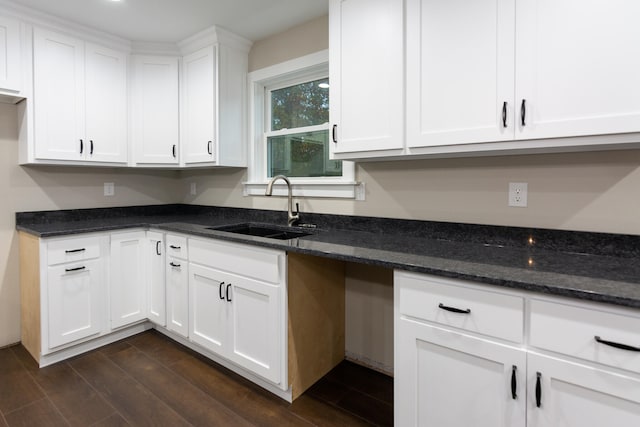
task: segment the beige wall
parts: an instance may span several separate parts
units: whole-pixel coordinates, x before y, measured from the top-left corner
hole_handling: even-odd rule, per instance
[[[0,288],[0,347],[20,341],[19,308],[19,278],[17,236],[15,230],[15,211],[48,210],[171,203],[180,202],[178,172],[156,171],[133,171],[122,169],[54,167],[24,167],[18,165],[17,110],[15,105],[0,104]],[[103,182],[115,182],[115,196],[107,198],[103,196]]]
[[[542,155],[361,163],[356,166],[356,178],[366,184],[366,201],[308,199],[299,200],[302,212],[337,213],[414,219],[621,233],[640,234],[640,150]],[[391,319],[393,305],[390,272],[353,264],[346,270],[346,352],[349,357],[389,373],[393,366],[393,323]],[[242,183],[248,179],[244,170],[187,171],[182,174],[182,191],[186,194],[190,182],[196,182],[202,191],[196,197],[188,196],[182,200],[189,203],[286,210],[285,198],[242,197]],[[328,32],[326,21],[316,20],[308,26],[303,25],[255,44],[250,55],[250,63],[253,70],[327,48]],[[528,208],[508,208],[507,203],[508,182],[528,182]]]
[[[305,55],[323,50],[328,49],[328,16],[323,16],[283,32],[254,43],[250,52],[249,59],[249,71],[253,71],[259,69]]]

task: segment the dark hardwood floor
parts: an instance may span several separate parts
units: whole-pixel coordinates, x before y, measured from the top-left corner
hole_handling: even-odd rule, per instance
[[[148,331],[75,358],[41,369],[21,345],[0,349],[0,426],[183,426],[349,426],[372,425],[389,426],[393,424],[393,380],[389,377],[346,361],[340,364],[293,403],[289,404],[265,391],[241,377],[154,331]]]

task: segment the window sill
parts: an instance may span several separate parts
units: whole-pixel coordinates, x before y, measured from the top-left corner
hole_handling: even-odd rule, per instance
[[[314,182],[292,182],[292,192],[294,197],[319,198],[331,198],[352,199],[360,201],[365,200],[365,184],[362,182],[326,182],[322,183]],[[243,196],[265,196],[267,182],[243,182]],[[281,182],[276,182],[273,187],[273,195],[280,196],[288,196],[287,185]]]

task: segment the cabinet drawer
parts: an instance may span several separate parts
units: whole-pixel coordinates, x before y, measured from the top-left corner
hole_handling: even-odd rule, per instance
[[[604,343],[596,341],[595,336],[608,342],[622,344],[640,349],[640,315],[634,315],[628,312],[605,311],[595,308],[577,306],[538,300],[533,299],[531,303],[530,345],[536,347],[635,372],[640,372],[640,351],[627,350],[613,347]]]
[[[284,256],[284,252],[239,244],[212,240],[210,241],[189,239],[190,262],[195,263],[242,276],[257,279],[264,282],[275,283],[279,284],[283,277],[283,269],[280,264]]]
[[[94,235],[90,237],[86,237],[68,238],[49,241],[47,244],[47,262],[49,266],[64,263],[91,259],[100,257],[100,239]]]
[[[168,256],[184,259],[188,259],[188,251],[187,238],[182,236],[178,236],[169,234],[166,237],[166,251]]]
[[[515,342],[523,342],[523,324],[524,320],[523,299],[520,297],[461,286],[456,282],[424,275],[395,272],[395,285],[400,286],[399,293],[399,310],[401,315],[436,323]],[[448,311],[456,308],[464,312]]]

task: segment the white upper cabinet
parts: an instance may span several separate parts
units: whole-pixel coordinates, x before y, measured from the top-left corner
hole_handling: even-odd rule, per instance
[[[216,119],[216,50],[214,46],[208,46],[184,57],[183,62],[184,90],[182,123],[183,121],[183,145],[184,160],[186,164],[193,163],[212,162],[216,161],[215,152],[215,146],[217,142],[215,137]]]
[[[36,28],[34,32],[34,73],[35,159],[89,161],[116,163],[127,163],[127,132],[126,128],[127,106],[127,58],[126,54],[54,32]]]
[[[35,121],[35,155],[37,159],[81,160],[85,159],[88,146],[84,133],[84,50],[82,41],[41,29],[34,29],[34,71]]]
[[[21,90],[22,75],[21,74],[21,50],[20,25],[18,21],[11,18],[0,15],[0,93],[15,94]]]
[[[329,12],[330,28],[330,121],[332,125],[332,158],[349,158],[349,153],[364,152],[371,157],[399,154],[404,147],[404,111],[403,44],[404,0],[331,0]]]
[[[181,48],[185,54],[182,61],[181,128],[181,164],[187,167],[194,166],[229,166],[242,167],[246,166],[247,123],[246,116],[248,53],[250,45],[248,41],[219,29],[215,29],[215,33],[200,34],[182,44]]]
[[[127,54],[93,44],[85,43],[85,104],[86,136],[89,140],[89,159],[94,161],[111,162],[127,162]]]
[[[463,0],[407,0],[407,146],[412,147],[508,140],[514,139],[514,22],[515,4],[513,0],[483,0],[470,2]]]
[[[157,56],[133,56],[132,61],[132,136],[132,144],[135,149],[135,164],[177,165],[179,161],[179,80],[178,68],[179,62],[177,57]]]
[[[640,11],[637,0],[598,1],[556,0],[523,0],[516,3],[516,96],[519,139],[544,138],[640,132],[640,57],[637,53],[640,42],[640,27],[637,21]],[[524,100],[526,112],[524,126],[520,119],[520,106]]]
[[[524,153],[551,150],[605,149],[612,146],[640,142],[640,56],[634,54],[640,41],[640,28],[635,21],[638,10],[637,2],[630,0],[580,2],[576,0],[482,0],[471,2],[460,0],[391,0],[387,1],[330,0],[331,96],[331,120],[335,127],[333,158],[350,159],[407,155],[434,156],[466,153],[519,151]],[[407,55],[403,55],[403,36]]]

